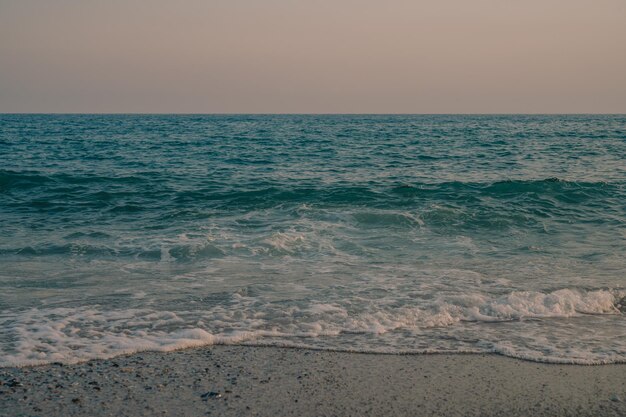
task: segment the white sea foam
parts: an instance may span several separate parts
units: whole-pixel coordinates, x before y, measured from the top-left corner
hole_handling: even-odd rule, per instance
[[[175,311],[160,311],[152,309],[131,309],[109,310],[104,306],[88,306],[76,308],[34,308],[22,311],[5,311],[0,316],[0,366],[33,365],[58,361],[70,363],[148,350],[165,351],[215,344],[252,344],[293,346],[354,351],[395,353],[446,352],[490,352],[538,361],[588,364],[626,362],[626,326],[617,305],[625,295],[625,291],[562,289],[547,293],[525,291],[506,294],[495,298],[479,293],[437,298],[419,305],[392,306],[386,301],[355,306],[356,299],[343,304],[339,301],[325,302],[277,303],[235,293],[228,302],[210,308]],[[572,325],[579,330],[586,327],[590,331],[572,333]],[[474,325],[470,324],[493,323],[498,326]],[[550,326],[541,325],[546,320],[552,321]]]
[[[294,232],[288,233],[279,232],[264,240],[269,246],[277,250],[287,252],[292,252],[297,249],[297,247],[305,244],[306,242],[305,236],[303,234]]]

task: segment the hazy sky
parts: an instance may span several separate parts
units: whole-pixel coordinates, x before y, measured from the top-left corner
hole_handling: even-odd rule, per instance
[[[596,112],[626,113],[626,0],[177,0],[0,0],[0,112],[155,112],[240,113],[540,113]]]

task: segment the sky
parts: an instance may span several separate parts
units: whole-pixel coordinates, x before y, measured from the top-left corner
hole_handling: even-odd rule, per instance
[[[103,113],[626,113],[626,0],[139,0],[0,0],[0,112]]]

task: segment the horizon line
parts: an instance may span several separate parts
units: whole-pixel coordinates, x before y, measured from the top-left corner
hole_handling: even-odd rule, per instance
[[[290,115],[295,116],[484,116],[572,116],[595,115],[618,116],[626,116],[626,112],[622,113],[590,112],[569,112],[561,113],[557,112],[533,113],[515,113],[511,112],[499,113],[482,112],[470,113],[442,113],[438,112],[428,113],[418,113],[404,112],[394,113],[390,112],[372,113],[359,112],[351,113],[343,113],[333,112],[331,113],[303,112],[199,112],[0,112],[0,115],[185,115],[208,116],[284,116]]]

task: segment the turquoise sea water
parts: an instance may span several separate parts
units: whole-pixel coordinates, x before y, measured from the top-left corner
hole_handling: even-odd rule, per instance
[[[626,116],[304,116],[90,115],[0,115],[0,366],[77,361],[143,350],[167,350],[219,343],[301,346],[313,348],[396,353],[447,352],[490,352],[540,361],[572,363],[626,363]]]

